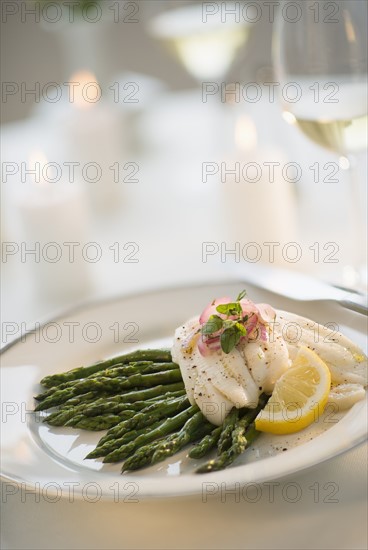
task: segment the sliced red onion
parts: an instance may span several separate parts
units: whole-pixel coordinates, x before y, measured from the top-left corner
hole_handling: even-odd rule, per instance
[[[275,320],[276,314],[275,310],[269,304],[261,303],[256,305],[257,308],[259,313],[260,319],[265,323],[269,323]]]
[[[268,335],[267,330],[265,325],[261,324],[260,325],[260,337],[261,341],[266,342],[268,341]]]
[[[207,345],[207,344],[201,337],[198,341],[198,349],[201,355],[205,357],[206,356],[210,355],[212,351]]]
[[[256,305],[251,300],[247,299],[242,299],[240,302],[240,304],[242,308],[243,316],[248,315],[250,315],[252,313],[258,314],[258,309]]]
[[[219,337],[210,338],[202,336],[199,340],[198,343],[198,348],[202,356],[207,356],[213,351],[217,351],[221,349],[220,337],[218,336]]]
[[[208,356],[211,352],[211,351],[207,346],[201,337],[200,339],[199,337],[198,344],[198,349],[201,355],[205,357],[206,356]]]
[[[258,315],[253,313],[249,318],[245,324],[245,328],[246,328],[248,336],[253,332],[256,327],[258,323]]]
[[[217,343],[214,343],[209,346],[207,346],[210,351],[212,352],[221,350],[221,345],[219,340]]]
[[[199,323],[202,325],[206,323],[211,315],[219,315],[221,318],[221,314],[217,313],[216,307],[221,304],[227,304],[231,302],[231,298],[227,297],[223,297],[215,300],[208,304],[202,313],[199,319]]]

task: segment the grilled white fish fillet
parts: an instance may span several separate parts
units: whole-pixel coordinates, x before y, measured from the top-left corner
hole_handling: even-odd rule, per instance
[[[205,356],[201,355],[198,348],[198,340],[201,336],[201,327],[198,316],[189,320],[176,330],[172,351],[173,361],[179,364],[190,404],[197,404],[208,420],[216,425],[220,425],[233,406],[255,408],[261,393],[272,393],[275,383],[292,364],[300,345],[304,345],[315,351],[327,365],[331,372],[333,386],[344,384],[355,384],[355,394],[361,398],[362,392],[357,390],[367,385],[367,358],[359,347],[339,332],[332,333],[331,328],[325,327],[305,318],[288,312],[278,311],[275,322],[268,325],[268,341],[259,340],[246,342],[226,354],[221,351],[214,351]]]

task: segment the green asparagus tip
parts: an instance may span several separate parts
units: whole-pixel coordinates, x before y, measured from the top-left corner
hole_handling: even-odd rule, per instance
[[[43,394],[39,394],[35,396],[34,395],[34,399],[37,401],[41,401],[43,398]]]
[[[93,453],[95,452],[90,452],[89,454],[85,456],[83,460],[92,459],[98,458],[99,457],[95,454]]]
[[[108,455],[104,457],[102,462],[105,463],[112,463],[117,461],[114,460],[110,460],[112,459],[108,457],[110,456]]]
[[[104,455],[102,454],[101,453],[101,449],[99,448],[95,448],[84,458],[87,459],[91,459],[100,458]]]
[[[208,461],[207,463],[200,467],[195,470],[195,473],[209,473],[214,470],[215,462],[215,460],[210,460],[212,461]]]

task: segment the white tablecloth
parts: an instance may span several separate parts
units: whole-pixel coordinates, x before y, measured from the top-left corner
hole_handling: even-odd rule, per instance
[[[281,481],[275,481],[272,492],[271,487],[263,484],[244,491],[228,492],[224,489],[211,498],[205,494],[193,497],[132,502],[93,502],[61,500],[51,504],[42,495],[38,503],[34,495],[19,492],[2,503],[2,549],[10,549],[144,549],[215,549],[304,550],[309,549],[354,550],[367,548],[367,445],[361,445],[351,451],[304,472]]]

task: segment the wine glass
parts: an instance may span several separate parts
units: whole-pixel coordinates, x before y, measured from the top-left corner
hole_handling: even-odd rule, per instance
[[[355,226],[352,230],[351,250],[356,243],[363,248],[352,253],[351,265],[344,266],[342,277],[344,284],[357,285],[361,282],[364,266],[357,265],[364,262],[364,219],[366,212],[360,196],[359,179],[355,170],[355,153],[367,149],[367,2],[358,0],[324,0],[314,1],[293,2],[294,10],[290,9],[291,2],[281,3],[275,27],[273,44],[275,71],[280,85],[285,121],[295,125],[312,141],[339,155],[340,168],[350,169],[350,198]],[[342,224],[346,218],[340,211]]]
[[[246,47],[251,30],[256,25],[250,22],[255,18],[254,7],[251,6],[244,17],[244,2],[208,3],[196,2],[170,2],[166,1],[157,4],[148,22],[147,29],[151,36],[160,42],[165,49],[178,61],[201,88],[201,97],[197,92],[195,101],[199,100],[207,122],[206,127],[208,132],[207,145],[211,151],[222,151],[234,140],[236,111],[234,107],[234,89],[236,83],[224,81],[236,58],[241,57]],[[203,105],[207,102],[207,108]]]
[[[179,60],[190,75],[200,82],[204,79],[218,80],[224,78],[233,62],[240,48],[244,46],[248,38],[251,26],[242,15],[241,2],[227,2],[226,8],[228,15],[224,12],[224,7],[217,5],[207,7],[204,3],[193,2],[175,7],[169,2],[163,2],[162,9],[150,20],[149,31],[154,37],[165,43]]]

